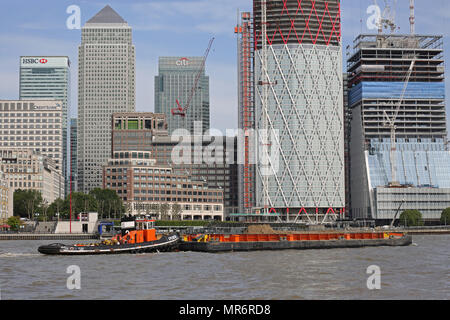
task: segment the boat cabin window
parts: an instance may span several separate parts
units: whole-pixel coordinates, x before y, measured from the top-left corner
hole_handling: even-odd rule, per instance
[[[154,221],[138,221],[137,224],[137,230],[146,230],[153,229],[154,227]]]

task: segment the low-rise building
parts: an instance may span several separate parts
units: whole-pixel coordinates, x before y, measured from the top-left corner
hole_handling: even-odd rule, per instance
[[[64,195],[64,180],[62,176],[62,171],[58,168],[54,160],[45,156],[36,153],[30,149],[6,148],[0,148],[0,171],[4,172],[5,178],[4,178],[12,192],[18,189],[27,190],[36,190],[41,192],[43,200],[46,200],[49,204]]]
[[[128,212],[134,215],[139,214],[150,214],[159,219],[165,219],[180,218],[184,220],[224,220],[223,189],[208,188],[206,182],[192,181],[189,176],[175,172],[170,166],[160,165],[151,156],[151,151],[119,151],[113,153],[113,157],[103,168],[103,188],[114,190],[127,206]],[[169,205],[166,216],[154,205]]]

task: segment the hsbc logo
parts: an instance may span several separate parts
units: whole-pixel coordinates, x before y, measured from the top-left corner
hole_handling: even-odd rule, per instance
[[[189,59],[187,58],[182,58],[178,60],[177,59],[176,64],[178,66],[188,66],[189,64]]]
[[[40,58],[24,58],[23,60],[22,58],[22,63],[25,64],[45,64],[49,61],[48,60],[44,58],[38,59]]]

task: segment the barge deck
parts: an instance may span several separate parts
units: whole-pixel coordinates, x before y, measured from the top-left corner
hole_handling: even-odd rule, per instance
[[[272,250],[295,250],[318,249],[351,248],[391,246],[407,246],[412,244],[412,236],[407,234],[399,233],[348,233],[344,234],[336,233],[312,233],[308,234],[250,234],[228,235],[215,235],[185,236],[179,247],[179,251],[218,252],[241,251]]]

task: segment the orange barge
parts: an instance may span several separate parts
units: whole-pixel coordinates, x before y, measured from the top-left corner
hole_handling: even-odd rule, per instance
[[[343,248],[371,247],[378,246],[407,246],[412,244],[412,236],[403,233],[381,232],[347,232],[343,233],[332,232],[328,233],[268,234],[211,234],[185,235],[180,245],[179,249],[183,251],[217,252],[236,251],[271,250],[302,249],[320,249]]]

